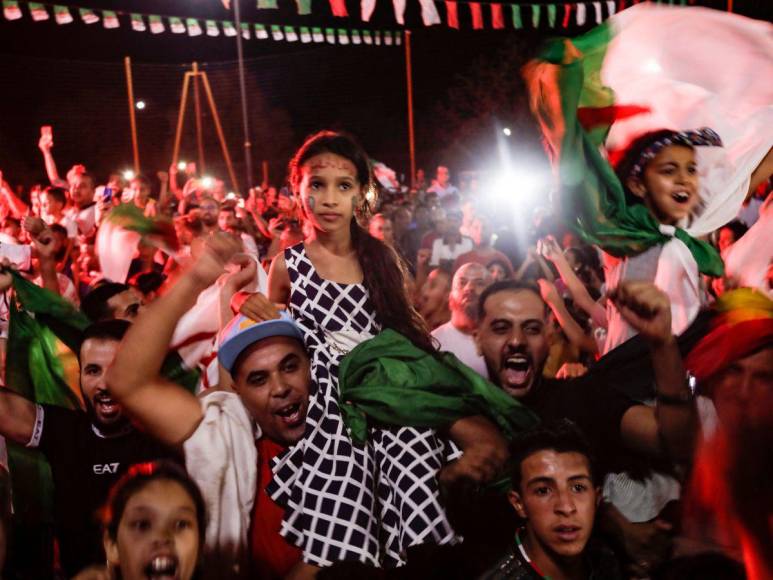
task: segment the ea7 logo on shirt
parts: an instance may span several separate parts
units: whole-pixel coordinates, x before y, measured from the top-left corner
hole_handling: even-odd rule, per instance
[[[93,469],[94,473],[98,475],[107,474],[116,474],[120,463],[117,462],[115,463],[97,464],[93,465]]]

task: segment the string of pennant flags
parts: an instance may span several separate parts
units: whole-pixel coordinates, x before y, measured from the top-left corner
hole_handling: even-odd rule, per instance
[[[446,24],[449,28],[460,30],[460,3],[468,13],[473,31],[488,28],[495,30],[528,28],[584,26],[592,20],[597,24],[626,7],[646,0],[597,0],[586,2],[568,2],[541,4],[529,3],[508,4],[492,1],[420,0],[422,21],[426,27],[443,23],[437,6],[442,4],[445,8]],[[197,36],[235,36],[238,32],[233,22],[224,20],[199,19],[67,6],[22,0],[2,0],[4,17],[8,20],[23,19],[22,5],[26,5],[33,21],[44,21],[51,17],[50,9],[58,25],[74,22],[73,10],[85,24],[96,24],[101,20],[105,28],[119,28],[121,24],[120,16],[129,18],[132,29],[140,32],[148,30],[155,34],[167,32]],[[278,41],[325,42],[333,44],[401,45],[403,34],[399,31],[389,31],[252,23],[242,22],[241,29],[242,38],[271,39]],[[369,22],[375,10],[377,0],[360,0],[361,20]],[[329,0],[333,17],[349,17],[345,0]],[[392,0],[396,22],[403,26],[407,0]],[[298,16],[311,15],[311,0],[295,0]],[[257,0],[257,7],[261,10],[278,9],[278,0]],[[654,0],[661,4],[681,5],[694,4],[696,0]],[[484,18],[484,6],[489,18]]]
[[[22,6],[26,5],[31,19],[36,22],[50,20],[52,16],[57,24],[64,25],[74,22],[77,16],[84,24],[95,25],[101,21],[105,29],[121,28],[121,20],[128,18],[132,30],[139,32],[149,31],[153,34],[160,34],[168,31],[174,34],[186,34],[192,37],[205,35],[212,37],[221,36],[234,37],[238,33],[234,22],[207,19],[202,22],[195,18],[157,15],[69,6],[14,0],[3,0],[3,15],[6,20],[17,20],[24,17]],[[271,39],[275,41],[353,45],[397,46],[402,45],[402,32],[387,30],[366,30],[341,28],[297,26],[241,22],[241,36],[248,40],[254,38],[258,40]]]

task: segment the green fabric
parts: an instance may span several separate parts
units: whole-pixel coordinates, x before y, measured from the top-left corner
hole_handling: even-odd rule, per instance
[[[605,23],[572,40],[561,38],[549,40],[543,47],[538,58],[526,67],[525,76],[531,92],[532,110],[539,121],[551,151],[552,161],[557,167],[561,182],[558,194],[558,210],[567,224],[575,229],[585,242],[599,246],[613,256],[622,257],[636,255],[653,246],[667,242],[671,238],[660,231],[658,221],[643,204],[627,204],[623,187],[612,168],[599,152],[610,126],[595,126],[591,131],[584,130],[578,119],[578,108],[602,108],[614,105],[614,92],[601,84],[600,71],[612,33],[609,23]],[[717,251],[706,242],[693,238],[682,229],[676,228],[675,236],[685,243],[696,261],[700,272],[713,276],[722,276],[723,264]]]
[[[387,329],[375,337],[360,344],[343,359],[339,368],[340,407],[343,419],[356,443],[366,442],[368,429],[373,424],[421,427],[437,429],[447,427],[458,419],[473,415],[484,415],[498,426],[509,440],[518,432],[534,426],[539,422],[535,414],[461,362],[452,354],[444,353],[434,356],[418,348],[397,332]]]

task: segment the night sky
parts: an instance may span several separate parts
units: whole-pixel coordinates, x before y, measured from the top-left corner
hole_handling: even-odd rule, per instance
[[[102,180],[108,172],[132,165],[123,57],[132,57],[136,99],[146,100],[147,108],[137,114],[142,171],[151,175],[169,165],[185,64],[197,59],[209,76],[238,178],[244,175],[235,38],[178,35],[167,33],[132,32],[128,16],[120,16],[121,28],[105,30],[101,23],[86,26],[73,10],[75,22],[60,27],[53,20],[33,23],[24,7],[24,19],[10,22],[0,18],[0,167],[11,182],[30,184],[45,177],[37,144],[40,124],[54,125],[55,154],[61,174],[74,163],[84,163]],[[261,159],[269,161],[273,183],[281,182],[288,157],[308,133],[329,127],[349,130],[360,138],[371,156],[404,173],[408,167],[408,150],[404,48],[291,43],[252,39],[244,42],[254,165],[258,171]],[[459,143],[453,127],[444,127],[437,121],[437,109],[447,104],[449,91],[482,62],[497,58],[503,47],[515,44],[526,59],[545,35],[552,34],[545,21],[541,30],[472,31],[467,8],[458,3],[462,31],[449,30],[443,25],[427,29],[421,24],[418,0],[407,2],[406,24],[413,32],[414,90],[418,163],[429,169],[442,160],[455,170],[472,169],[490,151],[484,144]],[[278,0],[280,10],[257,10],[254,0],[241,0],[243,21],[326,27],[396,29],[391,1],[380,0],[368,27],[359,19],[359,2],[347,1],[350,18],[332,18],[328,0],[313,0],[311,16],[298,17],[292,0]],[[233,18],[218,0],[83,0],[78,6],[194,18],[225,20]],[[204,131],[207,172],[226,176],[211,120],[205,106]],[[758,18],[771,17],[771,0],[735,1],[736,11]],[[195,159],[196,151],[191,102],[183,139],[182,158]],[[525,142],[533,143],[537,132],[528,126],[523,129]],[[722,8],[725,0],[698,0],[698,4]],[[524,21],[528,24],[528,9],[524,9]],[[565,31],[576,35],[577,27]],[[484,4],[487,27],[489,14]]]

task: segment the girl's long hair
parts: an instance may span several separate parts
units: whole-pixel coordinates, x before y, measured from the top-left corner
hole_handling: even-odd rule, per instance
[[[350,225],[351,240],[364,276],[363,283],[367,290],[379,324],[383,329],[390,328],[408,338],[418,347],[428,352],[434,352],[432,340],[425,322],[411,304],[406,290],[407,270],[395,250],[373,237],[353,218]],[[373,181],[368,158],[364,150],[353,137],[344,133],[331,131],[322,131],[308,137],[289,163],[289,180],[294,193],[298,193],[302,175],[301,168],[306,161],[320,154],[331,153],[347,159],[354,164],[363,195],[373,189]],[[366,205],[369,201],[364,197],[363,201]]]

